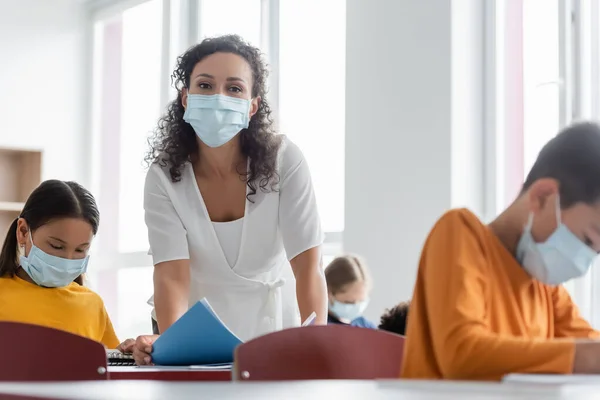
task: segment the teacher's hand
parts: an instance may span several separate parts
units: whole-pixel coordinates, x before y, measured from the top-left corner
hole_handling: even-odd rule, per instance
[[[151,365],[152,363],[151,355],[153,343],[158,339],[159,335],[142,335],[137,338],[133,347],[133,357],[137,365]]]

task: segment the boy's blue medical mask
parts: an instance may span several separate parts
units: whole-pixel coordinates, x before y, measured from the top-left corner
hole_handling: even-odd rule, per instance
[[[67,286],[79,276],[86,272],[89,258],[89,255],[81,259],[67,259],[49,255],[34,245],[30,229],[29,236],[31,243],[31,248],[27,256],[20,255],[20,266],[31,278],[34,282],[40,286],[52,288]]]
[[[347,320],[352,321],[361,316],[365,310],[368,305],[369,301],[368,299],[354,303],[342,303],[334,299],[329,305],[329,311],[339,318]]]
[[[183,117],[185,121],[191,125],[198,136],[203,142],[210,147],[219,147],[227,143],[243,129],[248,128],[250,119],[249,113],[251,104],[251,100],[243,99],[216,94],[212,95],[188,94],[187,101],[187,106]]]
[[[536,243],[532,236],[531,231],[534,214],[530,213],[528,221],[518,244],[516,253],[517,259],[530,276],[543,283],[550,285],[558,285],[583,275],[588,271],[597,254],[566,227],[561,221],[560,201],[557,196],[556,210],[557,222],[557,228],[544,243]]]

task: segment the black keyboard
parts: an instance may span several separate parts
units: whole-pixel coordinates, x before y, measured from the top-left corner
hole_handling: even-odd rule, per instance
[[[118,350],[107,350],[107,366],[134,366],[135,362],[132,354],[126,354],[122,353]]]

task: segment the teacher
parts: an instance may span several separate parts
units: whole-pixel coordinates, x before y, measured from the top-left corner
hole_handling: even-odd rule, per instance
[[[323,239],[309,168],[299,148],[284,136],[278,135],[273,130],[270,108],[265,98],[268,73],[259,51],[234,34],[205,40],[180,56],[172,78],[178,94],[158,124],[146,158],[150,165],[146,180],[144,198],[145,217],[154,267],[154,297],[155,333],[164,332],[194,304],[205,296],[225,325],[244,341],[268,332],[297,325],[315,310],[318,324],[325,324],[327,315],[327,290],[322,269],[320,249]],[[134,356],[139,365],[149,363],[151,344],[158,336],[139,336],[134,347]]]

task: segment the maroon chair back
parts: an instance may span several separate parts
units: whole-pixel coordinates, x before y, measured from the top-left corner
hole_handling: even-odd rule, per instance
[[[293,328],[271,333],[240,345],[235,352],[234,379],[243,380],[300,380],[323,379],[378,379],[399,377],[404,347],[405,337],[379,330],[338,325]]]
[[[56,397],[57,396],[45,397],[33,396],[27,395],[11,394],[7,394],[0,392],[0,399],[5,400],[50,400],[62,400],[62,398]]]
[[[107,360],[105,348],[102,344],[86,338],[66,332],[50,328],[34,325],[10,322],[0,322],[0,381],[66,381],[89,380],[107,380]]]

